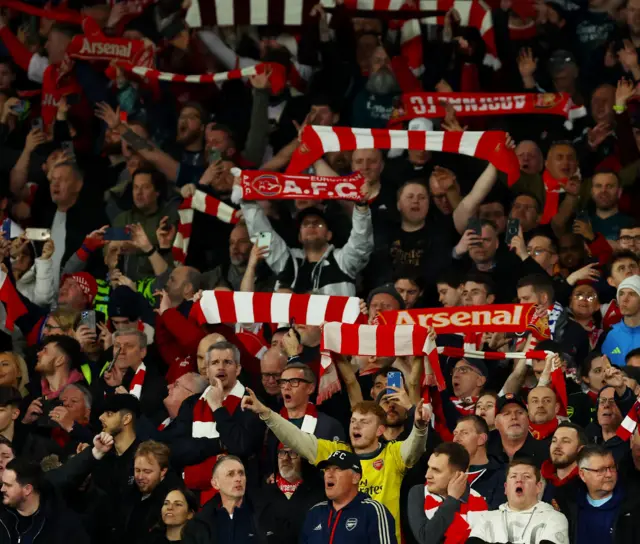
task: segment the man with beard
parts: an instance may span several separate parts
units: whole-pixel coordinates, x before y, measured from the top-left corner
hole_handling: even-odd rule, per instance
[[[393,277],[395,289],[402,298],[405,304],[406,309],[411,309],[415,307],[421,307],[421,298],[424,292],[424,286],[421,277],[413,270],[410,267],[397,269]]]
[[[570,505],[573,500],[579,484],[577,458],[582,448],[588,444],[588,438],[582,427],[569,422],[562,422],[554,433],[550,446],[550,458],[544,461],[541,468],[541,472],[546,481],[546,485],[543,496],[543,500],[551,504],[556,504],[562,512],[568,515]]]
[[[208,114],[201,105],[195,102],[188,102],[182,106],[178,118],[176,136],[176,142],[171,151],[171,155],[182,164],[186,164],[194,166],[203,166],[206,161],[203,153],[204,147],[205,127],[208,120]],[[196,183],[197,179],[190,181]]]
[[[451,269],[440,274],[440,275],[436,280],[436,286],[438,293],[438,299],[440,304],[445,308],[454,307],[462,305],[462,300],[465,282],[463,277],[457,270]]]
[[[621,229],[627,227],[631,227],[634,219],[619,212],[618,204],[622,191],[620,180],[617,174],[612,171],[597,172],[592,178],[591,197],[595,204],[595,213],[589,216],[594,233],[600,233],[608,240],[617,240]]]
[[[618,243],[622,250],[631,251],[640,256],[640,227],[637,223],[633,223],[631,226],[621,227],[619,232]]]
[[[374,51],[371,57],[370,64],[369,76],[364,88],[354,97],[350,125],[365,128],[386,128],[392,112],[394,99],[402,92],[391,65],[391,59],[384,47],[380,45]]]
[[[382,391],[377,398],[378,403],[386,414],[384,438],[389,441],[402,440],[406,439],[411,432],[411,428],[408,422],[412,421],[414,416],[413,410],[413,406],[404,387],[398,388],[391,386],[393,393],[386,393],[386,391]]]
[[[479,493],[486,501],[490,508],[496,508],[504,502],[504,478],[505,466],[487,455],[487,448],[489,437],[489,427],[484,419],[474,414],[460,418],[453,432],[453,441],[463,446],[469,455],[470,459],[467,475],[470,488]]]
[[[273,234],[269,253],[266,257],[266,263],[278,276],[278,285],[285,284],[298,293],[313,291],[318,294],[351,296],[355,294],[355,276],[366,266],[374,245],[371,212],[367,204],[363,202],[355,206],[352,217],[353,225],[347,244],[341,248],[336,248],[330,243],[333,236],[324,212],[315,207],[307,208],[298,214],[297,221],[302,249],[289,248],[284,240],[275,232],[261,207],[255,202],[242,201],[241,206],[250,235],[255,235],[259,232],[268,231]]]

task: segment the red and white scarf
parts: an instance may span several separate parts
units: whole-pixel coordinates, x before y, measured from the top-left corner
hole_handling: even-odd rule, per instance
[[[192,433],[192,438],[208,438],[210,439],[219,438],[219,434],[214,415],[206,400],[206,395],[209,391],[210,385],[203,393],[194,406],[193,412]],[[198,464],[185,467],[184,476],[185,485],[190,489],[207,490],[211,487],[210,481],[213,469],[217,460],[217,456],[213,456]],[[239,406],[245,393],[245,388],[238,380],[223,402],[223,407],[232,415]]]
[[[269,77],[271,92],[278,95],[284,87],[286,79],[285,69],[282,65],[275,63],[262,63],[242,69],[237,69],[223,72],[189,75],[164,72],[131,63],[119,63],[119,66],[125,70],[138,76],[148,81],[161,81],[177,83],[209,84],[214,83],[220,84],[226,81],[239,79],[261,74],[270,68],[271,72]]]
[[[336,321],[347,323],[354,323],[367,319],[360,311],[360,300],[356,297],[300,294],[254,292],[204,291],[200,300],[193,305],[190,316],[200,324],[235,323],[294,323],[318,326],[325,322]]]
[[[454,519],[447,529],[444,536],[444,544],[464,544],[467,540],[471,531],[468,518],[473,517],[473,512],[480,512],[489,510],[488,505],[484,498],[474,490],[470,488],[468,498],[466,502],[461,502],[459,509],[454,515]],[[425,484],[425,497],[424,506],[425,514],[428,519],[432,519],[438,509],[443,502],[443,497],[430,493]]]
[[[284,174],[273,172],[243,170],[241,178],[242,199],[247,200],[269,200],[273,199],[280,200],[288,199],[335,200],[362,201],[361,188],[367,184],[361,173],[356,173],[349,176],[339,177],[332,177]]]
[[[568,475],[561,479],[558,477],[556,468],[550,459],[546,459],[541,466],[541,473],[547,482],[551,484],[555,487],[560,487],[567,484],[575,478],[577,478],[579,473],[579,467],[576,465],[572,471]]]
[[[475,414],[475,406],[477,401],[479,397],[471,396],[473,397],[464,397],[464,398],[452,396],[449,399],[454,406],[457,412],[463,416]]]
[[[616,435],[626,442],[633,434],[636,430],[638,424],[638,420],[640,416],[640,396],[636,400],[636,401],[623,420],[616,432]]]
[[[283,478],[280,474],[277,474],[276,479],[276,484],[282,493],[283,492],[288,499],[294,494],[297,489],[302,483],[301,479],[294,482],[289,482]]]
[[[349,151],[357,149],[406,149],[453,153],[476,157],[491,162],[497,169],[507,173],[509,185],[515,183],[520,177],[519,163],[514,151],[506,146],[506,133],[498,131],[472,132],[466,131],[462,132],[406,131],[383,129],[370,129],[342,127],[306,126],[302,132],[300,145],[295,151],[287,169],[287,173],[301,173],[328,152]]]
[[[162,431],[173,421],[171,417],[168,417],[160,423],[157,429],[158,431]]]
[[[609,303],[601,305],[601,313],[603,316],[603,328],[606,332],[614,325],[618,323],[622,320],[622,315],[616,300],[614,299]]]
[[[300,429],[305,433],[313,435],[315,431],[317,424],[318,418],[318,414],[316,406],[312,403],[308,403],[305,410],[305,413],[302,424]],[[284,406],[280,411],[280,415],[286,420],[290,420],[288,409]]]
[[[193,196],[183,200],[178,210],[179,218],[176,237],[173,244],[172,253],[174,260],[181,263],[185,262],[192,232],[192,226],[195,210],[217,218],[225,223],[236,224],[240,221],[239,211],[225,203],[212,196],[208,195],[202,191],[196,190]]]
[[[547,169],[544,169],[542,177],[546,192],[543,213],[539,224],[548,224],[557,213],[558,211],[560,200],[560,194],[565,192],[564,186],[567,181],[566,179],[558,180],[551,175]]]
[[[146,365],[142,362],[136,371],[131,381],[129,388],[129,393],[135,397],[139,400],[141,399],[142,389],[146,375]]]

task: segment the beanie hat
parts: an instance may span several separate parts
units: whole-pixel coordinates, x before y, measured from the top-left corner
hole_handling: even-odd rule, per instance
[[[633,275],[623,280],[618,287],[617,291],[616,298],[618,298],[622,289],[632,289],[640,297],[640,275]]]
[[[132,321],[137,320],[141,314],[139,306],[139,295],[128,287],[126,286],[119,286],[111,291],[108,304],[108,312],[110,317],[125,317]]]
[[[404,301],[393,285],[389,283],[376,288],[371,291],[367,299],[367,306],[369,306],[374,296],[378,294],[387,294],[393,297],[399,304],[401,310],[405,310],[405,305]]]
[[[93,276],[87,272],[84,271],[71,274],[66,274],[62,276],[60,285],[63,285],[67,279],[73,279],[80,288],[86,297],[90,305],[93,302],[98,290],[97,282]]]

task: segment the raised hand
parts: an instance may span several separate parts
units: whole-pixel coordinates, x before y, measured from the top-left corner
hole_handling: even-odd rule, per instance
[[[253,412],[260,416],[261,415],[266,415],[271,410],[258,400],[254,392],[250,388],[246,388],[247,395],[242,398],[241,405],[242,410],[248,410]]]
[[[163,249],[171,248],[176,232],[176,227],[169,223],[169,216],[164,216],[161,220],[157,229],[156,230],[156,237],[158,241],[158,246]]]
[[[119,107],[115,110],[108,104],[104,102],[99,102],[101,103],[96,104],[95,112],[95,116],[102,120],[106,123],[109,128],[113,130],[119,126],[121,122],[120,117],[120,109]]]

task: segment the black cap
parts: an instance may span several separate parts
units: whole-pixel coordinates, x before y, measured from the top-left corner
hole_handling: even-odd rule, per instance
[[[387,294],[391,296],[397,300],[399,304],[401,310],[405,310],[405,305],[404,301],[393,285],[389,283],[390,284],[385,284],[372,290],[369,294],[367,298],[367,306],[369,306],[374,296],[378,294]]]
[[[488,378],[489,373],[488,368],[485,363],[482,359],[466,357],[460,360],[464,361],[478,370],[483,377]]]
[[[326,216],[325,212],[321,209],[314,206],[311,206],[300,211],[296,216],[296,222],[299,230],[304,220],[308,217],[312,216],[317,217],[324,221],[326,225],[328,230],[332,230]]]
[[[323,469],[331,466],[335,466],[342,470],[352,470],[358,474],[362,474],[362,469],[360,460],[356,454],[345,450],[339,450],[332,453],[329,458],[317,464],[318,469]]]
[[[131,320],[137,320],[140,316],[139,299],[139,295],[127,286],[119,286],[111,291],[108,304],[108,313],[110,317],[125,317]]]
[[[138,399],[134,396],[130,394],[113,394],[106,397],[103,408],[103,412],[113,412],[126,411],[132,413],[137,418],[140,414],[140,404]]]
[[[17,389],[13,387],[9,386],[0,386],[0,407],[15,406],[19,406],[22,402],[22,397]]]
[[[521,397],[512,393],[508,393],[498,398],[497,407],[497,415],[501,412],[504,407],[510,404],[516,404],[522,407],[526,411],[528,411],[527,405]]]

